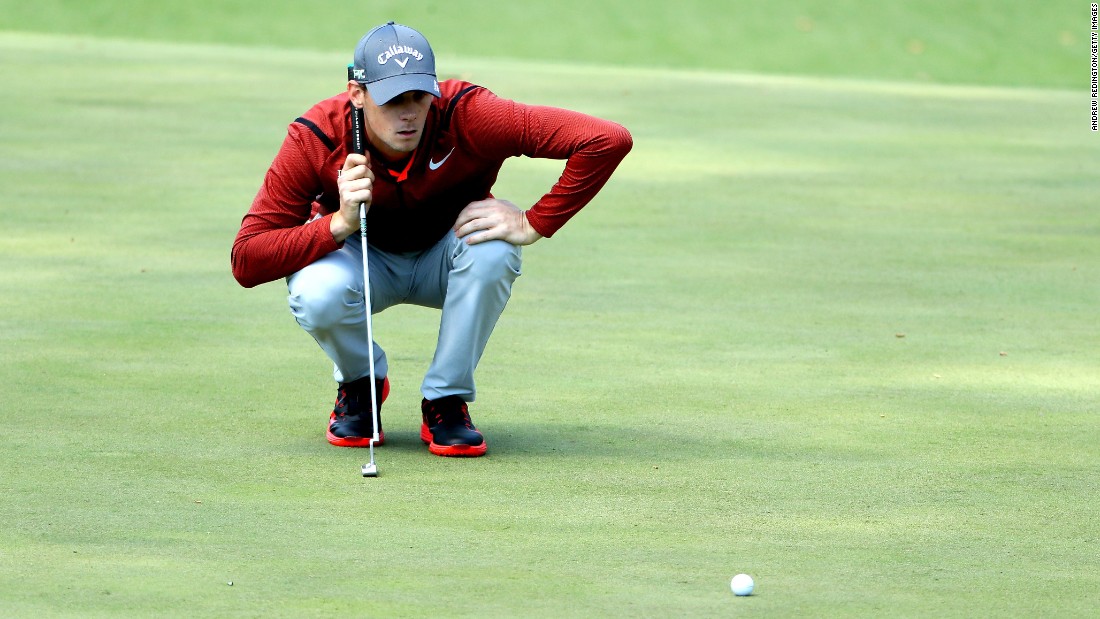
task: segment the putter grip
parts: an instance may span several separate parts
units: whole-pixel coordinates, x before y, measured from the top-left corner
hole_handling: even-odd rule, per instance
[[[363,109],[352,105],[353,150],[357,154],[365,154],[363,123]],[[366,235],[366,219],[365,204],[360,203],[360,231],[364,238]],[[350,78],[352,69],[349,65],[349,80]]]
[[[353,141],[353,149],[356,154],[365,154],[365,150],[363,124],[363,109],[352,105],[352,119]]]
[[[364,121],[362,108],[358,108],[351,104],[352,110],[353,151],[357,154],[364,154],[365,150],[363,125]],[[348,81],[356,81],[354,78],[354,64],[347,64]]]

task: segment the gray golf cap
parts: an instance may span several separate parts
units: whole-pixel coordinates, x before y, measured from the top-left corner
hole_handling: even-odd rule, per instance
[[[366,87],[375,103],[381,105],[406,92],[413,91],[423,91],[438,97],[440,92],[436,76],[434,55],[428,42],[422,34],[412,28],[392,22],[373,28],[360,40],[355,51],[353,69],[353,79]]]

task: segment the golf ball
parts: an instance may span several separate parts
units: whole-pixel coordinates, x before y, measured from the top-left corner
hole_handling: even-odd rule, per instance
[[[733,594],[740,596],[747,596],[751,594],[754,588],[754,582],[751,576],[743,573],[735,576],[731,579],[730,588]]]

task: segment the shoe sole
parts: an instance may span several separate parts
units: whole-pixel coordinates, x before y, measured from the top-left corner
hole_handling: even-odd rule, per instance
[[[371,437],[336,437],[326,426],[326,438],[329,443],[335,446],[341,447],[360,448],[369,448]],[[390,383],[387,375],[384,381],[382,392],[380,395],[380,405],[386,401],[390,391]],[[384,444],[384,432],[379,430],[379,439],[375,444],[376,447]],[[330,415],[330,425],[335,416],[335,412]]]
[[[422,423],[420,434],[421,441],[428,444],[429,452],[437,456],[452,457],[479,457],[483,455],[487,452],[487,445],[483,437],[483,442],[479,445],[439,445],[434,442],[434,438],[426,424]]]
[[[341,447],[366,448],[370,446],[370,437],[338,437],[331,433],[331,431],[326,430],[326,437],[329,443],[335,446]],[[379,431],[379,440],[375,443],[375,447],[383,445],[385,441],[384,432]]]

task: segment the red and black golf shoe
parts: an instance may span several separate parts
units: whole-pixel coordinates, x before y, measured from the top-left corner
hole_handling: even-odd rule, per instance
[[[441,456],[475,457],[485,455],[487,448],[483,435],[479,432],[472,422],[466,402],[458,396],[450,396],[430,401],[426,399],[422,401],[422,424],[420,432],[420,439],[429,445],[429,451],[433,454]]]
[[[330,416],[326,437],[331,444],[343,447],[368,447],[373,433],[373,423],[370,411],[370,377],[365,377],[355,381],[340,384],[333,412]],[[379,412],[379,439],[374,445],[381,445],[384,441],[384,435],[382,431],[380,412],[382,404],[388,396],[390,388],[388,377],[376,379],[375,386]]]

